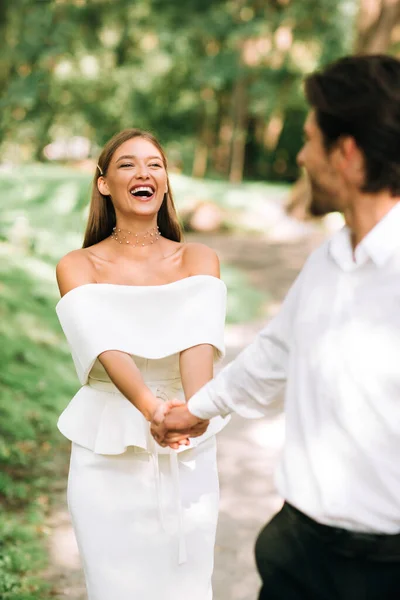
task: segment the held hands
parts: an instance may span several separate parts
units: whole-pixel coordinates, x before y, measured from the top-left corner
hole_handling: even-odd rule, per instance
[[[178,449],[180,445],[190,445],[189,437],[197,437],[203,434],[207,429],[209,421],[200,419],[190,413],[185,402],[174,399],[170,401],[164,402],[158,406],[153,415],[151,425],[151,433],[160,446],[168,446],[174,449]]]

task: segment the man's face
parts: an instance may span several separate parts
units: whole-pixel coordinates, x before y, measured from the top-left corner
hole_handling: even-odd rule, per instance
[[[309,210],[313,216],[322,216],[328,213],[343,210],[341,199],[343,192],[341,178],[334,166],[332,156],[324,147],[322,133],[317,123],[314,112],[310,111],[305,123],[304,128],[305,139],[304,144],[297,157],[298,164],[304,168],[306,172],[310,183],[311,191],[311,202]]]

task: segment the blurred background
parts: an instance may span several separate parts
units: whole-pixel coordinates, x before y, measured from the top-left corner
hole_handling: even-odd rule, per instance
[[[310,251],[343,222],[338,214],[316,222],[307,215],[308,188],[295,163],[302,141],[302,127],[307,110],[301,90],[304,75],[347,53],[400,52],[400,0],[1,0],[0,5],[0,206],[0,599],[7,600],[86,599],[77,553],[64,501],[69,448],[55,428],[57,417],[79,386],[54,309],[58,297],[53,267],[65,252],[81,246],[91,182],[100,148],[113,134],[128,126],[152,130],[166,149],[177,207],[189,240],[200,240],[216,249],[222,261],[222,276],[228,286],[227,361],[232,359],[278,309],[285,294]],[[221,512],[216,551],[215,600],[255,600],[259,583],[251,553],[256,533],[281,503],[274,490],[272,475],[285,430],[282,416],[249,424],[235,419],[220,436]]]

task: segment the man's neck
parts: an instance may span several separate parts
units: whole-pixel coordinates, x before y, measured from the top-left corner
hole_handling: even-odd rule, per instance
[[[400,200],[400,196],[394,197],[385,191],[374,194],[357,194],[354,199],[344,211],[344,217],[347,225],[352,233],[352,238],[353,250],[362,240],[377,224]]]

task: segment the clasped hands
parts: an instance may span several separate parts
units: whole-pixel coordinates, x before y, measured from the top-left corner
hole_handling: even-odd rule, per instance
[[[197,437],[203,434],[207,429],[209,421],[200,419],[189,412],[186,403],[176,399],[174,399],[159,404],[152,417],[151,426],[151,433],[158,444],[164,447],[168,446],[174,449],[178,449],[182,445],[190,445],[189,437]]]

